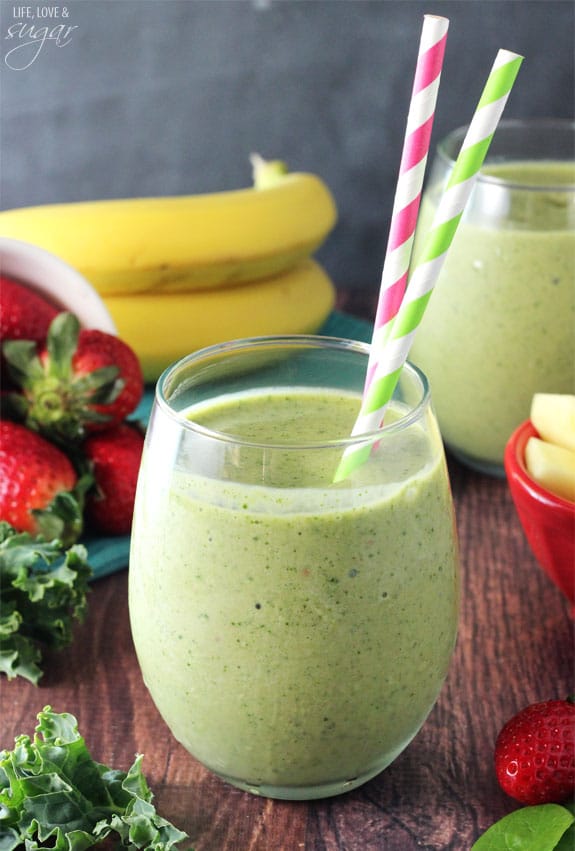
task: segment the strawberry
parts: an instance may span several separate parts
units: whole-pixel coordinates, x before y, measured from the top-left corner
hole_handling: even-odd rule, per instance
[[[82,530],[82,494],[88,483],[87,477],[79,480],[74,467],[66,454],[41,436],[21,425],[8,421],[0,421],[0,518],[19,531],[25,531],[35,535],[42,534],[48,541],[57,538],[65,545],[72,543],[78,538]]]
[[[93,530],[99,533],[113,535],[124,535],[130,533],[138,473],[142,453],[144,438],[138,427],[125,422],[113,428],[89,435],[83,445],[84,453],[90,464],[96,485],[95,490],[88,494],[86,505],[86,518]]]
[[[43,344],[47,336],[49,325],[58,312],[57,308],[33,290],[23,284],[0,274],[0,339],[5,340],[17,340],[22,339],[31,340]]]
[[[38,354],[34,342],[21,340],[5,343],[4,351],[13,381],[22,389],[22,396],[17,399],[15,393],[12,402],[18,418],[22,418],[29,427],[41,432],[52,440],[65,446],[80,442],[88,432],[116,425],[135,409],[143,394],[143,379],[139,360],[131,348],[117,336],[98,330],[80,329],[78,319],[70,313],[61,313],[51,322],[46,345]]]
[[[509,720],[499,733],[495,748],[495,770],[500,785],[507,794],[523,804],[561,803],[575,794],[575,704],[570,700],[549,700],[544,702],[529,705]]]
[[[95,402],[91,404],[91,410],[98,412],[105,418],[104,422],[92,422],[90,426],[93,429],[105,427],[122,422],[126,416],[133,412],[141,400],[143,392],[143,379],[140,363],[134,351],[118,337],[98,330],[81,330],[79,336],[78,347],[72,361],[73,370],[76,376],[89,376],[98,370],[110,366],[118,367],[119,373],[116,385],[122,384],[120,392],[111,401],[101,404]]]

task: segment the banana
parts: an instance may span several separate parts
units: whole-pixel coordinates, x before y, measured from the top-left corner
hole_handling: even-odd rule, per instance
[[[336,222],[336,207],[329,189],[318,176],[302,172],[286,173],[276,161],[268,163],[253,155],[254,186],[244,189],[184,196],[90,201],[13,209],[0,212],[0,235],[33,243],[57,255],[78,270],[102,296],[150,291],[174,292],[246,283],[278,274],[312,254],[324,240]]]
[[[228,288],[204,289],[183,293],[141,294],[130,296],[102,296],[116,326],[120,337],[133,348],[140,360],[146,381],[155,381],[165,367],[185,355],[202,347],[238,338],[263,335],[310,333],[317,331],[334,306],[335,290],[331,279],[316,261],[307,259],[292,269],[272,278]]]

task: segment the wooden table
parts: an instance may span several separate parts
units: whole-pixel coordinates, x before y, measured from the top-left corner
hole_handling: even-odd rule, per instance
[[[38,688],[20,679],[0,682],[1,747],[11,748],[18,732],[33,733],[37,712],[45,705],[75,714],[94,758],[111,766],[127,770],[136,753],[144,753],[144,767],[159,812],[189,834],[194,851],[423,851],[465,851],[490,824],[517,806],[498,787],[492,767],[493,746],[498,730],[510,716],[529,702],[567,695],[573,688],[573,624],[567,603],[538,567],[525,540],[505,482],[474,473],[449,458],[459,534],[462,566],[462,603],[458,644],[446,683],[436,705],[419,735],[386,771],[360,789],[340,797],[309,803],[288,803],[257,798],[227,785],[199,765],[173,738],[157,712],[143,684],[131,640],[127,603],[127,570],[94,582],[87,620],[76,629],[74,645],[58,654],[46,654],[47,673]]]

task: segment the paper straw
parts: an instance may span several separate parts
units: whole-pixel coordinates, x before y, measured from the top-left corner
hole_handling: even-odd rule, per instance
[[[406,292],[394,321],[388,341],[379,352],[374,353],[377,360],[372,379],[364,395],[360,412],[353,429],[352,436],[372,432],[379,428],[405,362],[414,337],[451,244],[465,206],[474,185],[518,72],[523,57],[506,50],[499,50],[494,63],[434,218],[431,229],[426,236],[422,252],[410,277]],[[371,442],[348,447],[335,474],[334,481],[342,480],[367,459],[371,450]]]
[[[374,325],[374,348],[380,348],[389,334],[391,323],[399,308],[406,286],[427,160],[449,24],[448,18],[425,14],[423,23],[415,73],[388,239],[382,274],[379,298]],[[371,360],[368,366],[366,385],[370,382],[375,365]]]

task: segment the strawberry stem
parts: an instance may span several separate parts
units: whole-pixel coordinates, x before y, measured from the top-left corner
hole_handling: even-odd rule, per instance
[[[66,449],[71,444],[77,444],[85,437],[87,424],[105,424],[110,417],[92,406],[111,404],[119,395],[125,385],[117,365],[103,366],[85,374],[75,372],[75,360],[80,338],[80,323],[75,315],[63,311],[52,320],[48,332],[45,350],[38,354],[36,342],[28,341],[6,341],[3,350],[8,364],[11,380],[24,391],[22,402],[12,404],[18,420]]]

